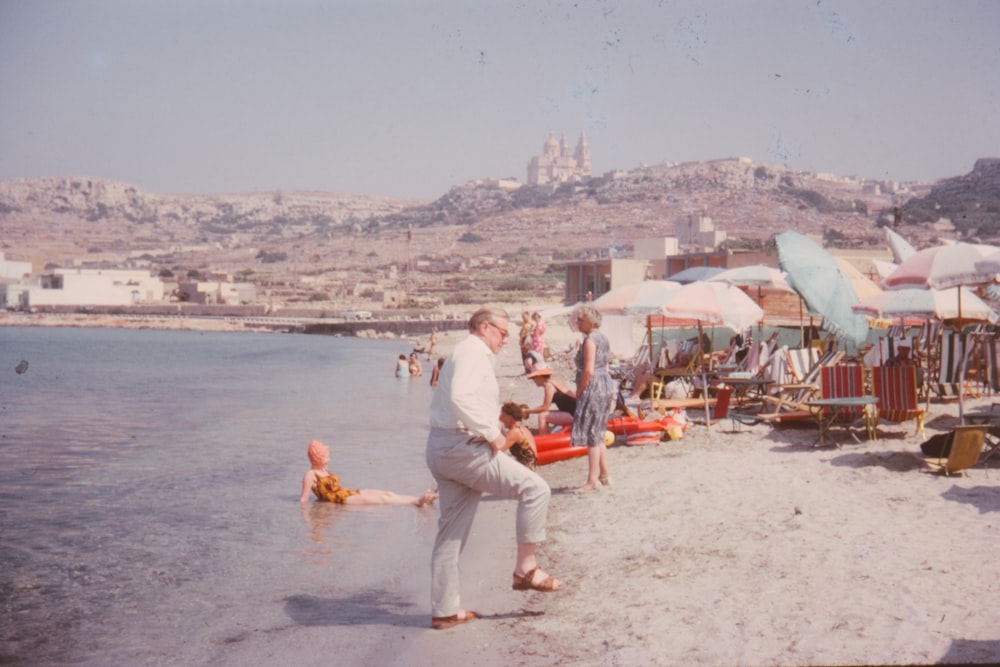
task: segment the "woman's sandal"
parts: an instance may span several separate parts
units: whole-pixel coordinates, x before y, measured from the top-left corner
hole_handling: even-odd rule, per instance
[[[472,621],[482,617],[474,611],[464,611],[459,614],[446,617],[432,617],[431,629],[440,630],[447,629],[459,624]]]
[[[609,476],[604,476],[599,478],[599,481],[602,486],[610,486],[610,480]]]
[[[535,574],[540,568],[536,567],[522,576],[514,572],[512,589],[524,591],[527,590],[534,590],[544,592],[553,592],[561,589],[562,585],[556,586],[557,580],[550,575],[538,583],[534,583],[533,579]]]

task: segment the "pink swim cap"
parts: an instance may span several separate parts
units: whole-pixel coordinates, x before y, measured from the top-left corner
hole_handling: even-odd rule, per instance
[[[314,466],[318,466],[324,464],[324,459],[328,457],[329,451],[326,445],[319,441],[314,439],[310,443],[308,447],[307,454],[310,461]]]

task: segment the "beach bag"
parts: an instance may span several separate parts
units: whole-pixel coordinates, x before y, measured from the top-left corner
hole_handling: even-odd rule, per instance
[[[924,456],[935,458],[944,458],[948,457],[950,453],[951,443],[954,431],[935,435],[920,445],[921,450]]]

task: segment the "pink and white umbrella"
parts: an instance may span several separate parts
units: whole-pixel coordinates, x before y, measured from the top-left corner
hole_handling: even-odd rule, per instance
[[[929,318],[944,320],[959,318],[961,305],[961,317],[967,320],[995,322],[998,317],[992,308],[966,286],[959,289],[948,289],[944,290],[909,288],[885,291],[863,300],[853,307],[854,311],[874,317],[890,319],[910,317]],[[958,301],[961,294],[961,304]]]
[[[785,279],[785,274],[778,269],[764,265],[757,264],[728,269],[709,278],[707,282],[727,282],[739,286],[767,288],[790,292],[794,291]]]
[[[670,295],[662,305],[662,311],[668,316],[685,319],[695,319],[701,324],[721,325],[738,332],[750,327],[763,317],[764,311],[738,287],[724,282],[701,281],[682,286]]]
[[[764,317],[764,311],[739,288],[729,283],[701,281],[685,285],[670,295],[662,307],[663,313],[674,318],[694,319],[698,322],[699,338],[699,346],[703,338],[703,324],[718,325],[724,326],[738,332],[750,327]],[[702,375],[704,390],[706,417],[709,415],[707,368],[702,363]],[[710,430],[710,419],[706,418],[706,426]]]
[[[990,245],[961,243],[934,246],[918,251],[902,262],[883,282],[886,289],[914,288],[929,288],[940,289],[982,282],[981,273],[977,272],[976,264],[991,254],[1000,252],[1000,248]]]
[[[990,245],[962,243],[955,243],[936,246],[918,251],[902,262],[897,269],[883,281],[885,287],[892,290],[909,287],[942,289],[956,287],[957,319],[962,319],[966,316],[963,311],[963,293],[959,287],[984,282],[976,267],[977,263],[990,255],[999,252],[1000,248]],[[959,419],[963,420],[964,412],[963,392],[959,391],[958,409]],[[964,379],[966,370],[964,355],[959,377]]]
[[[674,292],[682,287],[681,283],[665,280],[648,280],[613,289],[594,300],[592,304],[598,311],[606,313],[623,314],[646,314],[658,312],[667,298]]]

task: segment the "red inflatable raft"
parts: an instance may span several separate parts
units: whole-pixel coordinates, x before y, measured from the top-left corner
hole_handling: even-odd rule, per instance
[[[545,465],[553,462],[586,455],[588,447],[576,447],[570,446],[570,435],[569,431],[551,434],[535,435],[534,439],[538,453],[538,465]]]

